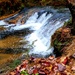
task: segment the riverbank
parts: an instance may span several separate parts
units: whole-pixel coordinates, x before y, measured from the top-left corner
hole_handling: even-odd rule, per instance
[[[15,15],[16,14],[21,10],[19,10],[11,14],[8,14],[0,16],[0,20],[2,20],[6,18],[8,18]]]
[[[37,0],[39,1],[35,0],[37,1],[33,0],[29,1],[31,0],[12,0],[14,1],[8,0],[0,0],[0,17],[2,17],[4,18],[3,19],[9,16],[6,15],[12,16],[9,14],[13,14],[18,11],[21,10],[26,7],[31,8],[31,7],[42,6],[66,6],[66,4],[67,4],[65,0],[60,1],[60,0],[55,1],[51,0],[39,0],[41,1]],[[2,18],[0,18],[1,20]]]

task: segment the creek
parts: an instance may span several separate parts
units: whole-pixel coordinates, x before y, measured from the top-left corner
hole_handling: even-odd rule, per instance
[[[53,50],[54,50],[53,46],[51,46],[51,37],[55,32],[57,29],[63,26],[65,22],[66,22],[70,19],[71,15],[69,9],[67,8],[54,8],[50,6],[46,7],[37,7],[29,9],[27,8],[23,9],[22,11],[17,14],[16,14],[13,16],[0,21],[0,29],[1,29],[0,31],[0,61],[1,61],[0,63],[4,63],[2,62],[5,58],[5,54],[7,57],[6,56],[7,61],[10,55],[11,58],[15,58],[11,56],[13,55],[13,53],[15,57],[19,57],[19,56],[24,54],[25,50],[29,49],[29,55],[32,55],[38,57],[45,57],[51,54],[53,54]],[[2,30],[1,27],[3,28]]]

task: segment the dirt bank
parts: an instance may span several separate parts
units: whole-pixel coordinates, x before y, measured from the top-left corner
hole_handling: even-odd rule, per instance
[[[65,6],[66,4],[65,0],[59,1],[61,0],[52,1],[54,0],[0,0],[0,19],[3,19],[7,17],[12,16],[9,14],[12,14],[18,11],[23,9],[25,7],[29,7],[40,6],[44,6],[48,5],[49,6]],[[8,14],[9,16],[7,16]]]

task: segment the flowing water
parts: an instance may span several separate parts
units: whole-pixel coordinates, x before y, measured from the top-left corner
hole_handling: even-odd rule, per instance
[[[42,7],[44,8],[39,8],[25,9],[21,12],[15,15],[14,16],[0,21],[0,26],[4,27],[4,30],[1,30],[0,35],[0,39],[1,39],[0,41],[5,39],[11,35],[13,38],[13,35],[20,37],[18,38],[23,38],[21,39],[16,43],[21,43],[26,42],[26,43],[19,46],[19,48],[23,48],[23,52],[27,47],[30,51],[29,52],[30,55],[34,55],[39,57],[41,56],[43,57],[48,55],[53,54],[53,52],[54,48],[51,45],[51,37],[55,32],[57,29],[63,26],[65,22],[69,20],[71,16],[70,13],[69,9],[67,8],[60,8],[58,9],[50,7]],[[16,40],[12,41],[9,42],[13,42],[19,39],[17,38]],[[8,43],[8,48],[11,48],[11,45],[10,47]],[[13,22],[13,20],[15,21],[17,22]],[[17,45],[15,48],[17,49]],[[11,36],[9,39],[10,41]],[[5,41],[4,45],[6,43]],[[14,45],[16,45],[15,42]],[[3,47],[7,48],[4,46],[3,46]],[[1,44],[0,46],[1,48]]]

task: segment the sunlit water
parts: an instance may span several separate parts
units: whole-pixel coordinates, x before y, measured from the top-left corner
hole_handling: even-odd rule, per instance
[[[0,21],[0,25],[2,25],[6,28],[8,28],[6,29],[10,32],[14,31],[12,32],[16,31],[25,30],[28,28],[30,31],[34,31],[33,32],[27,35],[23,36],[23,40],[20,41],[24,41],[24,40],[28,41],[28,43],[24,45],[23,44],[23,48],[30,48],[30,50],[29,54],[31,55],[42,56],[46,56],[54,53],[53,52],[54,49],[51,45],[51,37],[55,32],[58,28],[62,27],[66,21],[68,21],[70,17],[70,13],[68,9],[66,9],[66,8],[59,11],[57,10],[59,9],[55,9],[50,7],[47,7],[43,8],[35,8],[37,11],[38,12],[34,11],[30,14],[33,14],[27,17],[28,16],[24,16],[28,14],[25,14],[20,20],[19,18],[19,21],[15,24],[17,25],[13,24],[9,24],[5,22],[3,21],[5,20]],[[26,20],[27,21],[23,24],[21,23],[24,18],[28,18],[24,20]],[[28,12],[32,10],[31,8],[29,11],[28,9]]]

